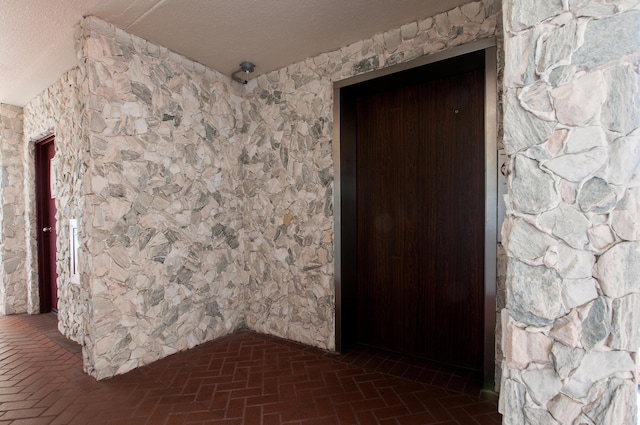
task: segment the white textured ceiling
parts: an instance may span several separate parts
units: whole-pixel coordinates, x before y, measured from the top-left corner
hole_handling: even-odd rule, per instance
[[[437,14],[465,3],[470,0],[0,0],[0,103],[22,106],[49,86],[75,64],[74,41],[74,29],[82,16],[93,15],[105,20],[131,33],[167,48],[228,75],[238,68],[240,62],[247,60],[256,63],[256,69],[252,77],[287,65],[323,52],[327,52],[417,19]]]

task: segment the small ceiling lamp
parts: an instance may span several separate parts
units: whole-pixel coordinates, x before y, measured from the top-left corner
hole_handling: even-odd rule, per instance
[[[247,84],[248,82],[248,78],[249,74],[253,72],[255,68],[255,65],[251,62],[247,61],[245,61],[240,64],[240,68],[232,74],[232,79],[238,82],[243,84]],[[245,74],[245,78],[243,79],[236,74],[242,73],[242,72],[246,73]]]

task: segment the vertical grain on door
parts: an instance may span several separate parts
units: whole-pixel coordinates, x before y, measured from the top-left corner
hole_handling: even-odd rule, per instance
[[[484,271],[484,76],[483,70],[472,70],[362,96],[357,101],[357,177],[358,338],[361,343],[480,370],[482,366]]]

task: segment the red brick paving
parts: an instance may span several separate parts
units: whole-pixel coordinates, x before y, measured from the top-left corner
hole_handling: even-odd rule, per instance
[[[479,399],[476,378],[469,372],[447,368],[361,347],[339,355],[275,338],[243,331],[174,355],[118,377],[98,382],[83,373],[79,346],[67,340],[57,331],[55,314],[30,316],[0,316],[0,425],[78,424],[83,425],[194,425],[199,424],[290,425],[372,424],[389,425],[484,425],[502,423],[495,403]]]

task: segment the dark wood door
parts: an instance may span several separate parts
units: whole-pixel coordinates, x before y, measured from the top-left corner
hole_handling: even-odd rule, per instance
[[[54,137],[50,136],[37,143],[35,148],[36,174],[36,192],[38,252],[39,280],[41,312],[57,311],[58,296],[57,287],[56,254],[56,230],[55,181],[53,177],[53,159],[55,155],[55,146]]]
[[[403,82],[372,94],[360,96],[356,101],[357,162],[356,173],[358,291],[357,295],[358,337],[360,343],[479,370],[482,370],[484,282],[484,70],[476,69],[453,75],[432,77],[418,83]]]

